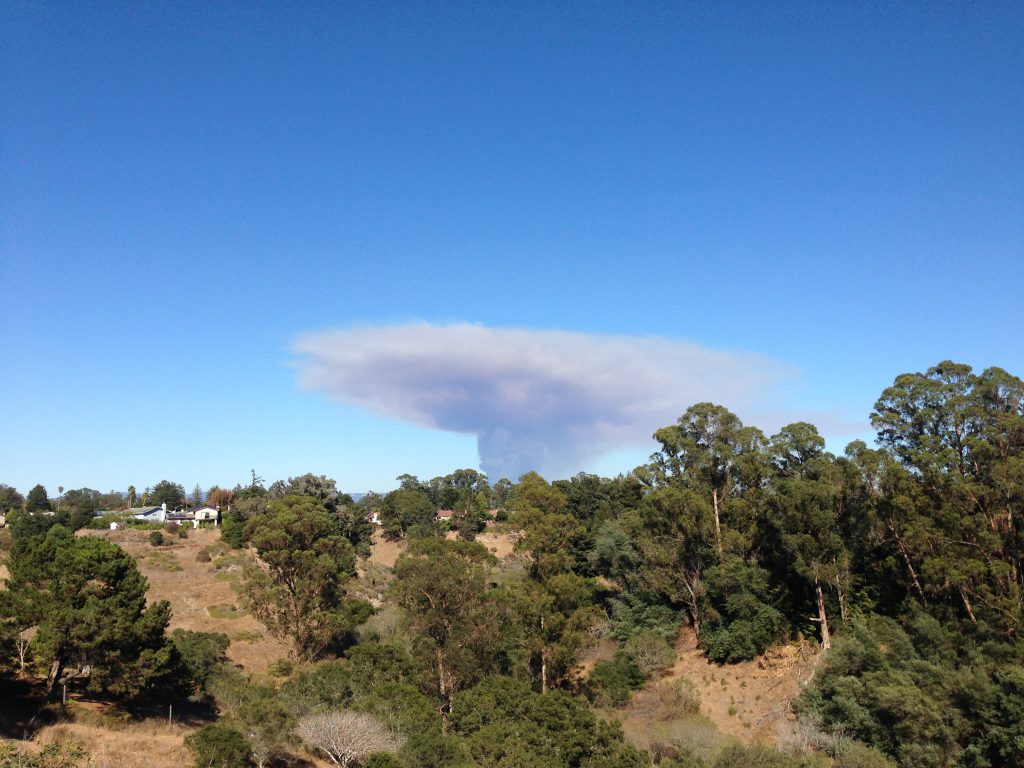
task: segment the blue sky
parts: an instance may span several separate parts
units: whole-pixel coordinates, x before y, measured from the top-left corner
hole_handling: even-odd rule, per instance
[[[1024,373],[1024,7],[1019,4],[482,3],[11,3],[0,4],[0,329],[1,481],[16,486],[122,488],[171,479],[187,486],[244,483],[252,467],[269,480],[310,471],[327,474],[348,490],[388,489],[402,471],[429,477],[478,463],[476,437],[424,426],[434,415],[411,417],[400,399],[439,385],[438,372],[389,384],[387,403],[307,380],[299,340],[337,329],[350,344],[361,329],[409,339],[408,329],[480,326],[502,347],[505,331],[569,332],[584,345],[651,337],[729,356],[752,354],[785,372],[762,380],[752,362],[748,386],[708,394],[756,424],[816,414],[834,449],[863,432],[872,403],[897,374],[948,359]],[[626,472],[655,448],[652,441],[603,442],[575,469]],[[706,390],[682,373],[677,415]],[[473,381],[509,367],[482,341],[490,366],[473,372]],[[446,336],[431,349],[437,370],[448,369]],[[660,376],[661,355],[633,361]],[[535,365],[562,355],[556,344]]]

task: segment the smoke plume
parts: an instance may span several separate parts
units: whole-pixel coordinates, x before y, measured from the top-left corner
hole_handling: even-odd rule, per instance
[[[309,333],[296,340],[301,386],[415,425],[476,435],[481,468],[492,480],[506,476],[514,480],[531,469],[554,478],[578,471],[586,461],[613,449],[646,444],[656,428],[671,423],[691,404],[708,399],[735,409],[760,402],[763,392],[794,372],[787,366],[758,354],[715,350],[689,342],[665,338],[591,334],[551,330],[503,329],[467,324],[444,325],[410,324],[397,326],[367,327]]]

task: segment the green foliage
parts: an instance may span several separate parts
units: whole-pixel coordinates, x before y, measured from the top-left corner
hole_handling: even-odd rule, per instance
[[[655,591],[644,589],[628,590],[609,600],[612,624],[611,637],[624,642],[637,633],[652,631],[666,638],[675,636],[683,619],[680,610],[666,603]]]
[[[185,744],[193,756],[196,768],[249,768],[252,764],[252,751],[242,733],[227,725],[216,723],[204,726],[185,738]]]
[[[6,515],[13,511],[22,509],[26,499],[14,488],[5,484],[0,483],[0,514]]]
[[[87,688],[92,691],[132,698],[145,693],[155,693],[171,685],[178,656],[163,634],[171,613],[166,600],[146,606],[147,583],[130,556],[114,544],[95,537],[76,537],[60,526],[54,526],[44,535],[19,540],[11,555],[9,590],[25,622],[38,628],[32,644],[35,655],[50,667],[49,684],[53,688],[67,671],[77,675],[88,669]]]
[[[29,492],[26,498],[24,507],[25,511],[31,514],[38,513],[48,512],[52,510],[52,506],[47,494],[46,490],[41,484],[37,484]]]
[[[439,529],[435,520],[437,508],[433,503],[425,490],[403,487],[387,494],[381,502],[380,511],[380,518],[385,536],[394,540],[406,534],[414,539],[438,534]]]
[[[162,532],[158,530],[154,530],[148,535],[148,540],[151,545],[155,547],[164,545],[165,541]]]
[[[487,678],[475,687],[458,695],[454,700],[450,728],[463,737],[476,765],[505,766],[527,765],[545,768],[614,766],[618,768],[631,768],[649,765],[649,759],[625,744],[621,730],[598,720],[580,699],[562,691],[539,694],[532,692],[526,683],[505,678]]]
[[[954,763],[966,766],[997,766],[1019,764],[1024,758],[1024,672],[1019,651],[1007,654],[990,645],[978,648],[959,633],[946,628],[929,615],[919,612],[902,625],[894,620],[876,616],[854,622],[829,655],[813,684],[796,703],[802,716],[820,722],[825,729],[845,733],[893,757],[900,766],[930,768]]]
[[[615,580],[622,580],[635,568],[640,560],[632,538],[618,520],[605,520],[597,530],[591,548],[587,556],[588,564],[594,573]]]
[[[279,697],[284,707],[297,718],[312,713],[322,713],[347,708],[352,699],[352,676],[347,664],[340,662],[324,662],[294,675],[281,686]]]
[[[415,639],[415,650],[426,667],[431,669],[435,690],[446,703],[457,690],[497,667],[503,650],[502,606],[488,586],[493,556],[481,545],[471,542],[430,538],[413,541],[394,566],[395,579],[391,593],[397,604],[406,611],[409,627]]]
[[[828,768],[828,761],[820,756],[807,756],[788,754],[760,745],[745,746],[739,745],[731,745],[724,748],[713,763],[713,768]]]
[[[21,750],[9,743],[0,743],[0,768],[77,768],[89,765],[89,753],[76,743],[66,742],[45,745],[38,753]]]
[[[752,659],[781,638],[785,623],[782,614],[768,603],[767,572],[748,563],[742,558],[730,555],[722,563],[708,569],[705,575],[705,587],[708,599],[708,605],[698,641],[710,660],[720,663],[731,663]]]
[[[405,768],[405,763],[393,754],[387,753],[376,753],[369,756],[362,764],[362,768]]]
[[[161,480],[150,490],[143,503],[147,505],[159,506],[166,503],[168,509],[172,510],[186,502],[186,493],[184,487],[180,484],[165,480]]]
[[[625,705],[629,700],[633,692],[644,686],[645,677],[636,663],[624,654],[618,653],[613,660],[597,663],[587,679],[586,688],[588,694],[597,704],[616,707]]]
[[[188,672],[196,692],[204,692],[209,677],[217,667],[227,661],[226,651],[230,644],[228,636],[222,633],[197,632],[178,628],[171,633],[170,638],[176,649],[184,667]]]
[[[344,582],[355,574],[355,554],[349,541],[341,535],[337,519],[313,498],[289,496],[270,503],[266,513],[252,518],[246,526],[246,535],[268,568],[248,570],[244,587],[253,612],[275,636],[291,641],[295,656],[313,659],[333,645],[345,641],[356,627],[373,612],[365,602],[345,599]]]

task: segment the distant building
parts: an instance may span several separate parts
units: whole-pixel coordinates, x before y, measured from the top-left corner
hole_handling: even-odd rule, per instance
[[[200,523],[205,522],[211,522],[216,526],[219,520],[219,507],[212,507],[208,505],[192,511],[194,527],[198,528]]]
[[[125,514],[130,515],[133,519],[148,522],[165,522],[167,515],[167,507],[166,502],[159,506],[150,506],[129,508]]]

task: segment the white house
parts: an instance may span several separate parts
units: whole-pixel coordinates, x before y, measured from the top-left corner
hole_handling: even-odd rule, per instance
[[[165,501],[161,506],[134,507],[127,510],[127,514],[130,514],[134,519],[149,522],[158,522],[162,523],[166,520],[167,512],[167,506]]]
[[[219,519],[219,508],[215,507],[206,506],[192,511],[193,517],[193,527],[198,528],[201,522],[212,522],[216,527]]]

